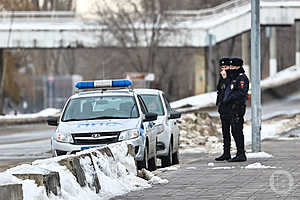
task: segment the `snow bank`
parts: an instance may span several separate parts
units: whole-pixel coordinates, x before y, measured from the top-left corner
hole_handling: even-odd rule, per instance
[[[8,115],[0,116],[0,125],[13,125],[20,124],[39,123],[45,123],[48,117],[58,117],[60,113],[60,111],[59,109],[49,108],[48,109],[42,110],[42,111],[38,113],[28,114]]]
[[[211,93],[206,93],[190,97],[185,98],[177,101],[171,102],[171,107],[176,109],[179,108],[191,107],[193,108],[188,108],[188,110],[196,110],[202,108],[215,106],[217,94],[216,92],[209,92]],[[261,81],[261,90],[266,89],[274,87],[277,87],[297,80],[300,79],[300,67],[295,66],[291,66],[291,67],[285,69],[277,73],[276,74]],[[185,111],[185,109],[182,110]]]
[[[264,169],[271,168],[275,168],[277,167],[267,166],[266,166],[258,162],[251,164],[245,167],[245,169]]]
[[[284,116],[279,116],[272,119],[265,120],[262,122],[261,131],[261,140],[268,139],[279,139],[281,136],[281,134],[299,126],[300,122],[300,114],[296,114],[298,115],[283,117]],[[248,122],[244,124],[244,129],[245,143],[247,144],[251,144],[252,140],[251,122],[249,120]],[[299,137],[292,137],[292,139],[296,139]]]
[[[54,200],[101,199],[108,199],[115,196],[122,195],[129,192],[151,187],[151,184],[163,184],[168,183],[168,180],[160,178],[145,170],[149,179],[148,181],[137,176],[137,171],[134,158],[129,152],[128,145],[125,141],[121,143],[114,144],[99,148],[85,150],[75,155],[63,156],[36,161],[31,164],[24,164],[8,170],[0,174],[0,184],[17,183],[22,183],[24,200],[31,200],[35,199],[44,200]],[[15,177],[11,174],[44,174],[50,171],[59,172],[61,188],[61,195],[57,196],[51,195],[47,197],[45,186],[37,186],[33,180],[22,180]],[[63,166],[60,162],[66,159],[72,159],[75,158],[79,158],[80,164],[85,176],[87,186],[81,187],[76,178],[67,166]],[[94,184],[95,177],[98,178],[101,188],[98,194],[94,187],[90,187]],[[105,152],[111,152],[112,156],[110,153],[102,153]]]
[[[217,95],[217,93],[215,92],[209,92],[211,93],[206,93],[195,96],[190,97],[182,99],[177,101],[171,102],[171,107],[174,108],[191,107],[195,107],[199,108],[215,106]]]
[[[59,109],[52,108],[48,108],[46,109],[41,111],[37,113],[29,114],[24,114],[12,115],[8,115],[0,116],[0,120],[7,119],[15,119],[32,118],[37,118],[42,117],[55,116],[59,114],[61,110]]]
[[[246,153],[247,158],[272,158],[273,156],[272,155],[265,152],[257,152],[255,153]]]
[[[221,140],[221,135],[217,128],[216,124],[218,124],[219,120],[210,116],[209,114],[205,113],[193,113],[189,114],[185,114],[182,118],[178,120],[178,125],[180,129],[180,148],[184,150],[184,152],[189,152],[193,153],[198,151],[203,152],[203,150],[196,147],[202,146],[210,149],[210,151],[216,150],[218,152],[219,147],[219,143]],[[196,149],[191,149],[192,148],[198,148]]]
[[[151,172],[145,169],[143,169],[138,172],[138,176],[144,178],[142,179],[148,180],[148,183],[153,185],[156,184],[167,184],[168,182],[168,180],[167,179],[163,179],[157,176],[156,176]]]

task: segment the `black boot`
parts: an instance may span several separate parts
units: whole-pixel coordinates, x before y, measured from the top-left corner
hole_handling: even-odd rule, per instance
[[[230,162],[243,162],[247,161],[247,157],[246,157],[245,153],[238,153],[235,157],[227,161]]]
[[[224,145],[223,150],[224,153],[219,157],[215,158],[216,161],[223,161],[231,159],[230,148],[228,148],[228,147]]]
[[[215,158],[216,161],[221,161],[230,160],[231,158],[230,152],[229,154],[227,153],[228,154],[223,153],[220,157]]]

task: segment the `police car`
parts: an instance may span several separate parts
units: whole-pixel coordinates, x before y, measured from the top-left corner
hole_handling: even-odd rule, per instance
[[[166,167],[175,164],[179,164],[179,129],[177,123],[177,119],[181,117],[180,113],[171,109],[169,102],[165,95],[162,91],[154,89],[135,89],[135,92],[141,96],[149,111],[158,114],[157,120],[154,123],[158,125],[161,124],[163,127],[163,131],[159,131],[157,143],[157,157],[161,159],[162,167]]]
[[[112,143],[128,140],[134,145],[135,149],[136,157],[138,168],[145,168],[151,170],[156,170],[156,144],[157,130],[152,121],[157,120],[157,114],[149,112],[146,107],[142,98],[131,89],[127,88],[132,84],[130,80],[101,80],[97,81],[87,81],[79,82],[75,85],[80,91],[68,99],[62,111],[60,118],[51,118],[47,120],[49,125],[58,126],[51,139],[51,147],[53,156],[72,154],[85,149],[102,146]]]

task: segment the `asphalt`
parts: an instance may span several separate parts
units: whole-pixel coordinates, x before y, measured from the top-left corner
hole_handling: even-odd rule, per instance
[[[155,185],[151,188],[140,191],[131,192],[123,196],[112,198],[113,200],[122,199],[141,199],[145,200],[168,199],[176,200],[211,199],[231,199],[229,200],[242,199],[252,200],[255,199],[265,199],[296,200],[300,199],[300,139],[296,140],[270,140],[262,142],[262,151],[272,154],[273,158],[253,158],[241,163],[215,162],[213,158],[217,155],[203,154],[199,154],[198,157],[194,154],[192,159],[183,158],[183,163],[177,171],[166,171],[158,174],[161,178],[165,178],[169,180],[169,184],[159,185]],[[275,168],[257,169],[246,169],[245,166],[258,162],[265,166],[270,166]],[[214,166],[207,166],[213,161]],[[182,155],[188,157],[190,155]],[[230,169],[223,169],[227,167]]]

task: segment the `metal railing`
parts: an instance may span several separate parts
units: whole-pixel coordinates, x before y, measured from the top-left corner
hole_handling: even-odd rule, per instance
[[[0,18],[39,18],[73,18],[75,17],[75,13],[72,11],[2,11],[4,12],[0,12]]]
[[[248,3],[250,6],[250,0],[233,0],[219,5],[212,8],[203,9],[199,10],[181,10],[167,11],[165,12],[168,16],[185,17],[183,18],[190,17],[199,17],[203,18],[209,16],[217,14],[243,6],[247,5]],[[280,0],[264,0],[260,2],[284,2],[299,2],[300,4],[300,0],[286,0],[288,1]]]
[[[180,16],[185,17],[190,17],[188,16],[195,17],[199,17],[217,14],[218,13],[226,11],[226,10],[242,6],[247,4],[250,3],[250,0],[234,0],[224,3],[212,8],[203,9],[199,10],[182,10],[168,11],[164,12],[168,15]]]

